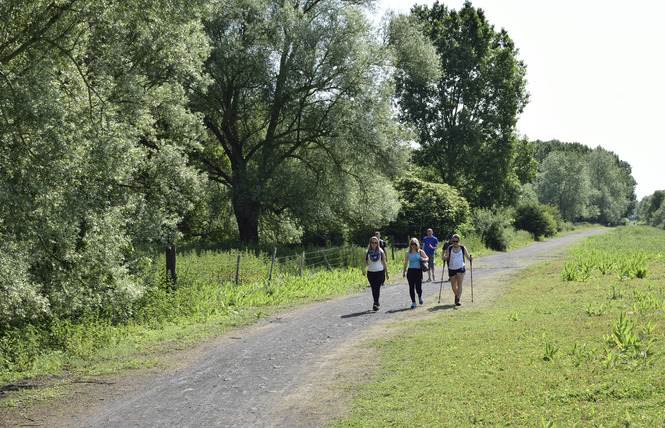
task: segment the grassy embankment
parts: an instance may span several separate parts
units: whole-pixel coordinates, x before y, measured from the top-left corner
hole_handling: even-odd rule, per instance
[[[372,343],[380,357],[381,367],[370,383],[360,386],[354,399],[354,409],[337,426],[545,426],[665,426],[665,231],[641,226],[620,227],[575,246],[566,260],[545,263],[527,270],[509,288],[505,296],[483,312],[470,309],[424,321],[407,323],[406,332],[391,339]]]
[[[157,263],[144,277],[149,291],[129,312],[126,319],[112,320],[102,314],[86,314],[76,319],[52,319],[45,322],[6,329],[0,338],[0,386],[48,377],[47,388],[28,388],[6,395],[0,406],[16,406],[23,402],[66,393],[69,378],[83,378],[130,369],[147,368],[161,364],[160,355],[174,350],[185,349],[200,341],[255,322],[264,317],[306,302],[325,299],[362,290],[368,283],[358,270],[364,248],[358,247],[349,254],[337,254],[339,264],[347,267],[330,272],[321,265],[314,274],[299,275],[299,257],[283,260],[271,283],[266,280],[270,265],[270,255],[242,252],[241,284],[234,284],[238,252],[194,251],[180,254],[178,260],[178,285],[174,290],[166,284],[163,261]],[[401,281],[403,250],[395,250],[395,262],[389,261],[392,281]],[[515,232],[510,249],[522,247],[534,242],[527,232]],[[464,242],[478,256],[491,253],[476,240],[471,239]]]

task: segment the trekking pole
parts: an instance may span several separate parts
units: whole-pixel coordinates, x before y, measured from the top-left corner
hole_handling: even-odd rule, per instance
[[[472,304],[473,302],[473,273],[472,264],[472,260],[470,260],[470,268],[471,286],[471,290]]]
[[[445,270],[445,259],[443,259],[443,266],[441,276],[441,280],[440,291],[439,295],[438,302],[440,305],[441,299],[442,289],[443,281]]]

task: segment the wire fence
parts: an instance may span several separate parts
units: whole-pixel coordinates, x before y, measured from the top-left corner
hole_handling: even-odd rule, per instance
[[[359,268],[362,264],[366,246],[352,244],[325,248],[311,249],[298,253],[278,256],[276,247],[271,253],[235,250],[221,252],[212,250],[193,253],[177,254],[176,277],[172,278],[177,284],[178,278],[185,278],[216,282],[218,283],[231,282],[237,285],[265,281],[270,281],[287,276],[308,276],[326,270],[332,271],[336,269],[353,268]],[[388,246],[386,250],[388,260],[396,260],[397,252],[407,247],[408,243],[395,243]]]

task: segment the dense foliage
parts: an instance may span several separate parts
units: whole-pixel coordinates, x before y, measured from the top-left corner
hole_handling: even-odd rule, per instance
[[[527,101],[525,64],[518,59],[518,50],[505,30],[496,31],[483,12],[467,2],[458,12],[439,4],[414,7],[409,15],[391,16],[382,33],[373,28],[366,14],[370,0],[318,0],[301,2],[264,0],[130,0],[122,3],[97,0],[4,0],[0,6],[0,332],[28,323],[39,325],[98,316],[111,323],[129,322],[136,314],[138,304],[157,291],[145,273],[165,247],[232,242],[235,247],[271,243],[320,244],[364,241],[376,230],[395,237],[420,236],[431,227],[442,237],[452,232],[475,233],[490,247],[505,250],[512,220],[507,209],[520,198],[556,207],[566,221],[584,220],[615,224],[630,215],[635,202],[630,166],[602,148],[557,142],[532,142],[516,134],[515,124]],[[639,216],[651,224],[664,225],[662,199],[655,195],[640,203]],[[519,227],[538,231],[539,218],[522,216]]]
[[[407,236],[423,237],[427,229],[432,228],[441,236],[446,236],[453,233],[457,233],[462,229],[466,229],[471,222],[469,204],[455,189],[448,185],[426,182],[410,176],[405,176],[398,179],[395,184],[399,194],[401,206],[397,219],[387,229],[387,233],[397,236],[406,241]]]
[[[496,31],[481,9],[475,8],[467,1],[460,11],[451,10],[437,1],[431,6],[414,6],[411,12],[412,19],[421,25],[422,30],[436,50],[441,71],[430,80],[425,80],[417,70],[407,69],[397,74],[397,98],[404,121],[413,125],[417,131],[419,147],[413,160],[422,167],[433,169],[443,182],[457,188],[472,206],[492,207],[509,205],[515,202],[519,193],[520,178],[517,171],[526,169],[514,163],[522,158],[515,156],[518,139],[515,129],[518,117],[529,99],[526,89],[526,65],[517,57],[518,50],[505,30]],[[529,165],[531,159],[524,159]]]
[[[187,100],[182,83],[199,81],[202,62],[207,54],[207,45],[202,34],[197,1],[134,1],[130,2],[9,0],[0,4],[0,145],[0,273],[0,326],[48,316],[76,316],[88,310],[102,310],[121,317],[126,304],[142,293],[141,285],[133,274],[142,259],[135,249],[152,241],[167,244],[177,239],[179,218],[188,211],[201,188],[202,177],[188,165],[184,147],[196,145],[201,128],[196,116],[185,107]]]
[[[543,237],[547,237],[555,235],[557,231],[557,222],[549,206],[530,201],[523,201],[518,204],[515,210],[514,227],[519,230],[525,230],[533,234],[536,239]]]
[[[384,224],[393,219],[398,208],[396,195],[388,180],[402,167],[403,155],[400,132],[392,118],[391,100],[392,88],[388,70],[387,52],[373,33],[363,9],[348,1],[328,0],[309,2],[277,2],[270,0],[227,0],[215,2],[212,14],[203,21],[212,49],[204,69],[213,80],[212,85],[193,92],[192,107],[202,114],[208,133],[200,148],[193,151],[192,156],[213,181],[223,188],[232,205],[240,240],[257,242],[268,237],[259,235],[261,223],[291,224],[299,235],[325,235],[349,228],[372,229],[374,224]]]
[[[658,190],[653,194],[642,199],[637,206],[636,211],[636,216],[637,220],[644,222],[649,225],[663,229],[665,229],[665,190]]]
[[[631,173],[631,166],[620,160],[617,155],[600,147],[592,149],[576,143],[569,145],[555,141],[546,143],[538,142],[536,152],[539,157],[546,153],[540,165],[540,171],[534,183],[539,202],[557,207],[566,221],[590,221],[613,225],[618,224],[621,218],[629,217],[635,205],[635,181]]]

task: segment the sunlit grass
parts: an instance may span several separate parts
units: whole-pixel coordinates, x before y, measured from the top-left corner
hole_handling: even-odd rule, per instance
[[[528,270],[508,286],[508,293],[488,309],[459,311],[429,320],[410,323],[407,332],[391,339],[374,342],[382,363],[371,383],[360,386],[351,412],[335,426],[624,426],[662,426],[665,420],[665,313],[663,309],[665,269],[661,255],[665,253],[665,232],[657,229],[631,227],[618,229],[593,238],[575,248],[567,261],[545,263]],[[610,250],[618,258],[642,257],[642,249],[651,255],[646,275],[642,278],[630,276],[621,280],[612,271],[602,275],[596,272],[584,281],[564,281],[561,277],[567,263],[603,249]]]

